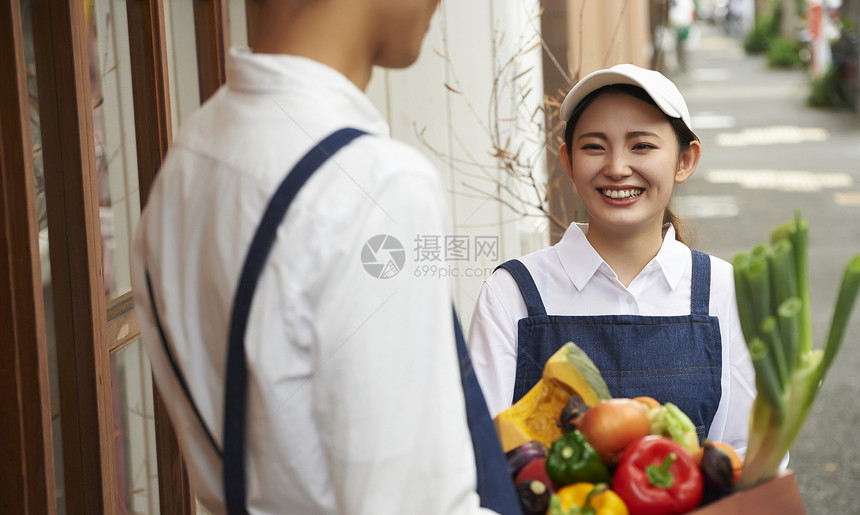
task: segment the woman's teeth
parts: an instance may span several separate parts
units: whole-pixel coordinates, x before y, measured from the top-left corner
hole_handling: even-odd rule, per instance
[[[600,192],[605,196],[614,199],[622,199],[635,197],[640,195],[643,191],[643,189],[612,190],[604,189]]]

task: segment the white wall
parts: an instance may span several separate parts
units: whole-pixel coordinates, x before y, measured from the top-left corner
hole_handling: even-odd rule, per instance
[[[417,63],[405,71],[376,70],[367,92],[388,119],[393,136],[420,149],[439,167],[441,178],[449,193],[452,228],[450,235],[424,235],[422,243],[403,242],[411,258],[407,272],[451,277],[456,305],[466,331],[483,281],[499,263],[548,245],[548,226],[543,216],[522,216],[503,202],[536,215],[537,211],[523,207],[522,198],[536,203],[538,194],[530,186],[505,172],[501,160],[493,156],[495,147],[519,153],[517,171],[534,174],[541,188],[546,180],[542,115],[539,109],[543,94],[539,32],[538,1],[473,0],[469,2],[441,2]],[[418,254],[419,245],[425,250],[435,239],[442,249],[438,261]],[[468,255],[452,252],[446,260],[446,236],[449,243],[468,244]]]

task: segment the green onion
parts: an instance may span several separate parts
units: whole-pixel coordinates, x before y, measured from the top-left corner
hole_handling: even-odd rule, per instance
[[[742,253],[735,256],[732,262],[734,269],[736,295],[739,315],[742,331],[748,342],[757,332],[757,326],[751,303],[751,297],[749,284],[746,278],[746,273],[749,263],[749,254]]]
[[[773,243],[772,251],[769,255],[769,261],[771,273],[772,295],[775,306],[779,306],[785,301],[790,298],[798,296],[798,291],[794,266],[793,251],[791,243],[787,239]]]
[[[841,345],[845,332],[860,286],[860,254],[853,257],[846,266],[830,326],[828,337],[826,341],[822,366],[823,370],[822,376],[828,370]]]
[[[776,414],[781,420],[782,414],[782,405],[779,401],[781,397],[783,389],[778,373],[774,364],[769,355],[769,349],[764,341],[756,337],[748,342],[750,353],[756,372],[756,384],[757,390],[761,396],[767,400],[768,404],[773,405],[777,410]]]
[[[788,240],[791,244],[794,251],[795,270],[796,276],[795,278],[798,290],[798,295],[803,303],[800,324],[802,335],[801,340],[804,346],[809,346],[802,349],[803,353],[812,349],[812,333],[811,310],[807,256],[808,236],[808,223],[801,218],[800,209],[795,212],[795,221],[785,223],[772,231],[771,236],[772,245],[782,240]]]
[[[766,256],[757,256],[751,253],[750,261],[746,270],[746,278],[749,286],[750,300],[753,309],[752,314],[756,327],[760,327],[765,318],[772,312],[771,302],[769,270]]]
[[[757,395],[752,407],[748,445],[742,474],[737,489],[747,488],[777,476],[781,462],[799,434],[827,372],[840,348],[860,287],[860,253],[849,261],[843,276],[824,349],[813,349],[809,279],[807,258],[808,226],[797,211],[795,219],[774,229],[771,233],[771,247],[759,243],[748,253],[736,255],[732,261],[735,271],[735,287],[740,321],[756,374]]]
[[[787,299],[778,307],[777,312],[779,331],[782,336],[782,341],[785,349],[784,353],[786,357],[786,365],[788,370],[792,370],[795,366],[800,347],[800,340],[801,336],[799,326],[800,315],[802,308],[802,301],[797,297],[792,297]]]
[[[782,339],[778,331],[777,319],[773,316],[769,316],[760,324],[760,334],[768,349],[768,356],[772,363],[773,368],[776,370],[781,390],[787,386],[789,380],[785,352]]]

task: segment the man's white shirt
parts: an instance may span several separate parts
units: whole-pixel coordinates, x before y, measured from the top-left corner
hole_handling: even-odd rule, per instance
[[[133,242],[132,273],[136,310],[154,375],[189,461],[189,471],[197,498],[214,514],[224,510],[220,457],[209,443],[177,381],[160,342],[143,273],[151,273],[156,307],[170,346],[208,429],[221,448],[226,345],[231,308],[240,270],[266,204],[285,174],[314,144],[338,128],[353,127],[371,133],[352,142],[321,167],[300,192],[282,225],[253,299],[245,341],[249,377],[247,411],[247,467],[249,512],[264,514],[479,514],[474,456],[467,425],[452,322],[450,286],[444,279],[417,277],[407,267],[391,278],[378,279],[362,266],[362,249],[373,236],[389,235],[407,248],[417,235],[444,235],[448,226],[445,199],[435,170],[417,151],[388,138],[388,126],[364,94],[339,73],[316,62],[298,57],[254,54],[234,49],[228,59],[227,84],[185,123],[155,181]]]

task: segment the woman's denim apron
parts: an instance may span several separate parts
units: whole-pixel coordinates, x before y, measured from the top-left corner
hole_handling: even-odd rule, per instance
[[[707,434],[721,398],[721,345],[719,320],[709,315],[710,283],[710,257],[701,252],[692,249],[691,314],[678,316],[607,315],[589,316],[548,315],[531,274],[519,260],[511,260],[499,266],[509,272],[517,282],[528,309],[528,317],[518,321],[518,353],[513,403],[527,393],[541,377],[544,364],[565,343],[572,341],[586,352],[601,372],[613,397],[632,398],[638,396],[650,396],[662,403],[672,402],[688,415],[696,426],[700,442]]]
[[[245,469],[245,447],[247,372],[244,347],[244,337],[252,298],[261,274],[276,237],[277,229],[291,203],[303,185],[320,166],[342,147],[365,133],[359,130],[347,128],[334,132],[311,149],[298,163],[281,184],[268,205],[252,242],[241,273],[231,316],[225,384],[225,399],[223,433],[223,450],[219,448],[198,410],[182,373],[172,354],[158,316],[153,289],[148,271],[146,277],[152,309],[165,354],[198,420],[214,450],[222,458],[226,508],[229,514],[247,514],[247,495]],[[482,506],[504,515],[518,515],[522,514],[502,449],[481,390],[474,373],[455,310],[453,314],[455,335],[460,364],[468,423],[473,445],[477,471],[477,490]]]

